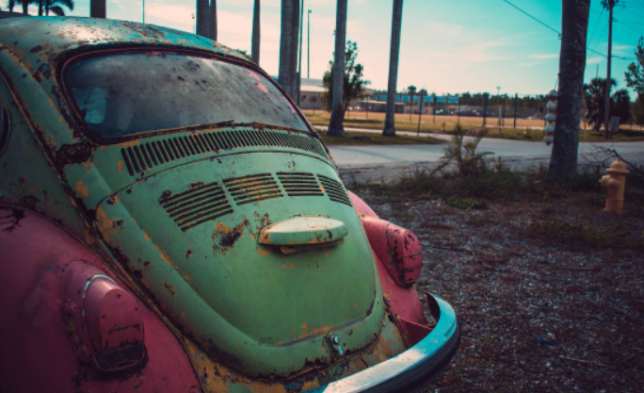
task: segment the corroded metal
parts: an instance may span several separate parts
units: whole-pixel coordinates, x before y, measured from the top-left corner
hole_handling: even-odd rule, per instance
[[[272,80],[245,57],[206,38],[155,26],[109,20],[77,18],[17,18],[0,22],[0,204],[0,245],[5,259],[21,263],[0,264],[0,277],[18,277],[0,286],[0,306],[8,311],[0,324],[0,332],[15,339],[10,351],[0,350],[0,361],[11,366],[0,370],[0,390],[55,391],[150,391],[229,392],[254,391],[289,392],[316,389],[399,355],[430,331],[413,285],[420,261],[410,234],[396,226],[385,242],[397,258],[389,259],[378,249],[380,240],[356,212],[374,212],[344,188],[331,157],[308,122]],[[66,84],[65,69],[89,58],[127,58],[130,54],[208,59],[209,67],[221,62],[246,70],[257,94],[299,120],[293,126],[267,125],[261,115],[244,125],[228,121],[134,132],[113,137],[95,132],[104,106],[114,101],[79,104],[77,90],[86,86]],[[243,102],[243,89],[229,99]],[[18,388],[36,369],[40,374]],[[21,305],[10,299],[32,299]],[[16,320],[22,332],[12,334]],[[25,353],[15,361],[9,353]],[[56,349],[42,355],[42,347]]]

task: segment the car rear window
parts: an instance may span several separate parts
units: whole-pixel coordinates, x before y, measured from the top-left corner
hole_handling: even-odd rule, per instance
[[[79,59],[68,66],[64,74],[64,81],[74,100],[86,124],[104,137],[117,137],[153,131],[225,122],[229,121],[240,124],[257,122],[306,130],[306,125],[297,111],[273,83],[261,74],[249,68],[216,59],[178,53],[156,52],[111,54]]]

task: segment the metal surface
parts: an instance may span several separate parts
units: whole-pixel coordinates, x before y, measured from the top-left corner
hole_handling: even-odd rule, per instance
[[[6,338],[0,348],[0,391],[5,392],[124,392],[189,392],[191,388],[198,387],[199,382],[181,342],[154,312],[139,300],[135,300],[145,329],[145,339],[147,351],[144,367],[136,367],[129,372],[104,375],[89,362],[82,362],[73,344],[83,342],[70,325],[65,322],[62,293],[63,278],[72,264],[86,271],[89,278],[99,272],[117,282],[119,286],[126,287],[124,283],[105,268],[103,260],[55,223],[27,210],[0,205],[0,309],[4,310],[0,323],[0,334]]]
[[[341,221],[324,217],[295,217],[295,218],[269,225],[260,231],[258,240],[259,244],[268,245],[298,245],[319,244],[336,242],[344,238],[348,233],[347,227]]]
[[[415,289],[396,285],[384,264],[374,256],[361,221],[328,153],[312,129],[301,130],[255,122],[239,126],[232,124],[207,124],[109,139],[91,132],[63,85],[60,74],[69,59],[96,51],[122,53],[143,48],[221,58],[268,76],[237,53],[202,37],[160,27],[101,19],[51,18],[18,18],[0,22],[0,92],[3,129],[11,128],[1,160],[0,205],[0,248],[3,252],[0,267],[0,306],[6,311],[0,323],[0,334],[13,338],[0,352],[0,391],[84,391],[293,392],[324,386],[402,353],[427,328]],[[302,116],[286,96],[294,115]],[[371,210],[360,200],[359,211]]]
[[[435,373],[441,370],[457,349],[460,341],[460,333],[453,307],[439,297],[433,296],[438,309],[435,314],[438,322],[432,331],[418,343],[403,353],[389,360],[356,374],[323,387],[311,390],[310,393],[323,393],[382,392],[406,392],[414,385],[435,375]]]
[[[611,165],[611,166],[607,171],[608,174],[603,176],[599,181],[602,188],[606,190],[608,194],[604,210],[612,213],[621,214],[623,209],[626,177],[630,172],[629,172],[625,163],[621,159],[617,158]]]

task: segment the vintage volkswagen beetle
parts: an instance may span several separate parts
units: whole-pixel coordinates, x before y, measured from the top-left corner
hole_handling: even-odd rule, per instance
[[[428,323],[414,284],[420,273],[422,256],[414,234],[379,218],[365,203],[344,188],[330,154],[305,118],[268,75],[244,57],[205,38],[165,28],[120,21],[77,18],[14,18],[0,22],[0,281],[0,364],[0,392],[191,392],[404,391],[430,377],[448,363],[459,345],[459,330],[452,307],[436,296],[424,296],[433,321]]]

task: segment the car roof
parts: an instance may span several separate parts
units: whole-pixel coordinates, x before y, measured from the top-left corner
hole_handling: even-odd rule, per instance
[[[17,60],[36,69],[42,62],[49,63],[65,53],[88,50],[138,46],[151,46],[177,48],[206,51],[228,56],[247,62],[247,58],[240,53],[217,43],[208,38],[177,30],[159,26],[111,19],[72,17],[17,17],[0,20],[0,52],[9,51]]]

